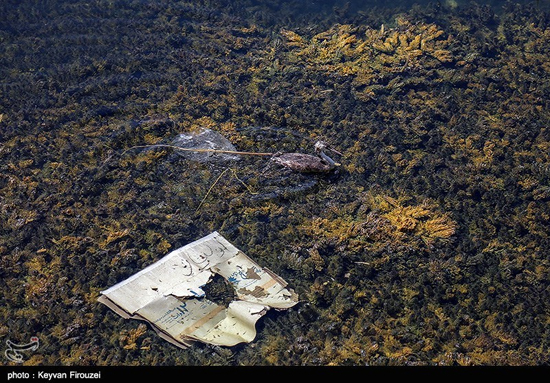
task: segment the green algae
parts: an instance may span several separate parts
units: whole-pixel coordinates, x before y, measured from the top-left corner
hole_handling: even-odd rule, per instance
[[[0,270],[1,276],[0,336],[21,343],[36,335],[41,347],[24,361],[30,365],[541,365],[549,361],[549,271],[550,178],[549,83],[550,15],[533,4],[506,4],[497,11],[485,5],[406,7],[402,1],[393,8],[375,9],[354,4],[308,15],[308,7],[294,2],[257,4],[253,2],[76,1],[69,3],[43,2],[1,6],[0,103]],[[303,302],[287,312],[266,314],[255,342],[228,349],[200,345],[187,350],[176,349],[141,324],[122,320],[96,302],[99,291],[135,273],[171,250],[201,237],[216,229],[249,255],[282,276],[298,293]],[[170,142],[181,133],[210,128],[228,138],[238,150],[254,152],[311,151],[314,140],[324,138],[344,154],[341,167],[327,176],[292,174],[259,158],[242,158],[236,165],[190,162],[167,148],[116,156],[134,146]]]

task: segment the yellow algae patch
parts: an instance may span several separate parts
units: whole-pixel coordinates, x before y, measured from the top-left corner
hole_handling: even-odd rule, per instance
[[[357,250],[365,247],[374,249],[389,245],[407,244],[412,246],[419,239],[429,247],[437,241],[445,241],[454,235],[457,225],[447,213],[442,212],[436,203],[425,198],[419,203],[415,204],[410,201],[412,197],[400,196],[396,198],[383,194],[368,192],[360,196],[359,206],[355,215],[347,214],[332,210],[327,210],[327,217],[314,217],[299,228],[304,233],[312,236],[319,240],[326,240],[345,245],[348,250],[353,249]]]

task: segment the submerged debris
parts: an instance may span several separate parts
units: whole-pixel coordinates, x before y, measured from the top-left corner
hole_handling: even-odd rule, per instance
[[[333,170],[338,164],[334,160],[324,153],[323,149],[328,149],[338,154],[342,154],[328,147],[326,143],[319,141],[315,145],[315,150],[318,156],[300,153],[283,153],[274,155],[272,159],[273,161],[294,171],[306,173],[325,173]]]
[[[240,159],[240,155],[223,153],[229,151],[237,152],[237,149],[229,140],[219,133],[207,128],[203,128],[198,133],[184,133],[180,134],[174,139],[173,144],[176,147],[188,150],[177,150],[178,154],[185,158],[193,161],[202,162],[219,161],[217,162],[236,161]],[[210,151],[204,151],[205,149]]]
[[[126,319],[130,318],[148,321],[163,338],[180,347],[186,348],[196,341],[217,345],[232,346],[244,342],[251,342],[256,336],[255,324],[270,308],[287,309],[297,304],[298,298],[292,289],[287,289],[285,281],[266,268],[261,267],[217,232],[213,233],[171,252],[160,260],[121,282],[102,292],[99,301],[113,310]],[[215,274],[221,275],[233,288],[237,298],[224,307],[206,298],[203,288]]]

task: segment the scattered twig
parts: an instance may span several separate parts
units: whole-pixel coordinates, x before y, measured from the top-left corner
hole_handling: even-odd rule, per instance
[[[140,145],[129,148],[122,152],[119,156],[122,156],[128,152],[128,151],[140,148],[158,148],[156,147],[165,148],[169,148],[177,150],[185,151],[189,151],[202,153],[206,152],[213,153],[225,154],[246,155],[267,156],[271,156],[275,153],[255,152],[250,152],[236,151],[216,149],[196,148],[183,148],[178,146],[166,144],[154,144],[150,145]]]
[[[120,157],[124,156],[128,152],[132,150],[138,149],[153,148],[168,148],[176,150],[193,152],[204,153],[211,153],[228,154],[241,155],[264,156],[272,156],[276,153],[258,152],[247,152],[226,150],[214,149],[196,148],[198,149],[188,148],[184,148],[173,145],[165,144],[153,144],[149,145],[141,145],[133,146],[125,150],[121,154],[115,153],[109,156],[100,167],[101,170],[116,154]]]
[[[212,190],[222,177],[227,171],[231,171],[232,172],[234,177],[252,194],[259,194],[256,192],[252,191],[252,190],[249,185],[248,185],[238,177],[235,170],[231,168],[226,168],[216,179],[213,183],[209,188],[206,194],[203,198],[198,206],[195,211],[196,214],[200,209],[209,195]]]

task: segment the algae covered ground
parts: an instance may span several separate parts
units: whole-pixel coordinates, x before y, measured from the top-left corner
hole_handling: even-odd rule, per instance
[[[22,345],[37,336],[39,349],[24,352],[24,365],[279,365],[548,365],[550,355],[550,16],[544,2],[372,2],[234,1],[133,0],[5,1],[0,2],[0,292],[0,364],[17,365],[3,356],[7,340]],[[97,301],[100,291],[134,274],[169,252],[216,230],[261,265],[281,276],[299,294],[300,303],[287,311],[271,311],[258,322],[255,341],[229,348],[198,344],[184,351],[168,343],[142,322],[122,319]],[[222,134],[241,152],[312,152],[316,140],[325,140],[343,155],[333,155],[340,165],[329,174],[302,174],[283,169],[264,157],[243,156],[224,160],[194,161],[167,147],[129,149],[138,146],[173,143],[178,135],[206,128]],[[221,282],[210,292],[223,300],[227,291]]]

